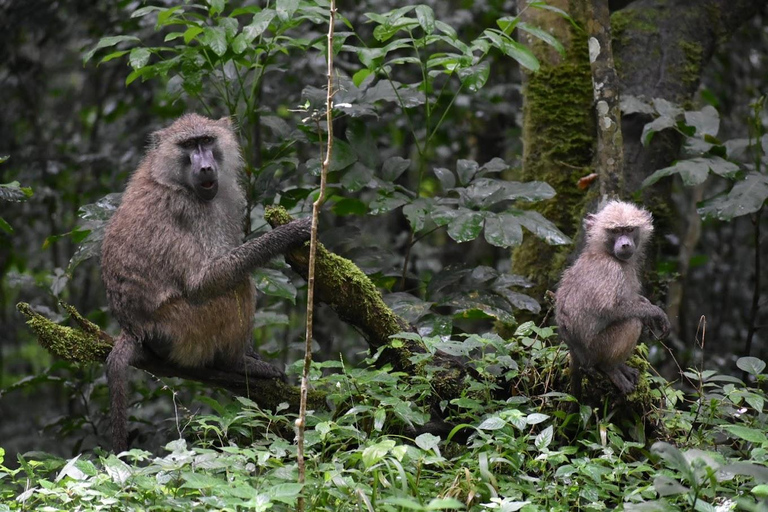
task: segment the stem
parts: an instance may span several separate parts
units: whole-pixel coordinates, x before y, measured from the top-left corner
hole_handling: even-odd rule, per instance
[[[761,233],[760,226],[763,207],[753,215],[754,231],[754,279],[753,294],[749,320],[748,332],[747,334],[744,355],[750,356],[752,345],[754,335],[757,329],[757,324],[756,326],[760,297],[761,267],[761,258],[760,243]]]
[[[322,163],[319,195],[313,204],[311,235],[309,256],[308,273],[307,309],[305,343],[305,353],[300,392],[299,416],[296,422],[297,430],[297,454],[298,480],[302,487],[302,492],[298,499],[297,508],[298,512],[303,512],[305,508],[305,496],[304,489],[306,469],[304,455],[304,443],[306,420],[309,373],[312,359],[311,346],[312,340],[315,273],[315,265],[317,246],[317,230],[319,211],[325,199],[325,192],[327,176],[330,165],[333,146],[333,113],[332,109],[333,87],[333,45],[336,8],[335,0],[331,0],[329,8],[329,27],[327,37],[327,93],[326,102],[327,142],[325,158]]]

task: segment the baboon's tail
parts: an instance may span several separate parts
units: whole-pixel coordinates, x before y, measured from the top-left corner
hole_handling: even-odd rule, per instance
[[[111,408],[110,409],[112,436],[112,448],[116,454],[126,450],[128,442],[127,419],[127,393],[128,389],[127,374],[127,369],[134,361],[136,350],[136,341],[124,332],[118,336],[107,360],[107,374]]]

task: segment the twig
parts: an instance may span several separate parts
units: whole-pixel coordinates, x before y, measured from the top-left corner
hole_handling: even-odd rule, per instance
[[[317,248],[317,230],[319,210],[325,199],[326,181],[331,159],[333,146],[333,115],[332,111],[333,85],[333,50],[334,28],[336,9],[335,0],[331,0],[329,8],[329,27],[327,37],[327,89],[326,104],[327,138],[326,154],[322,164],[320,188],[319,195],[313,204],[310,248],[309,255],[306,329],[305,340],[305,353],[300,392],[300,405],[299,416],[296,422],[297,432],[297,452],[298,482],[303,486],[305,482],[304,438],[306,421],[309,373],[312,359],[311,348],[313,333],[313,315],[315,272],[315,263]],[[305,508],[305,501],[304,488],[298,498],[297,511],[303,512]]]

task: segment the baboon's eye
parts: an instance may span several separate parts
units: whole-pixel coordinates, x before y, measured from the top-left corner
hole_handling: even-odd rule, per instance
[[[214,142],[214,138],[210,136],[204,136],[199,139],[199,140],[201,144],[205,145],[209,145],[213,143]]]
[[[196,141],[193,139],[188,139],[181,141],[178,145],[183,148],[186,149],[193,149],[196,145]]]

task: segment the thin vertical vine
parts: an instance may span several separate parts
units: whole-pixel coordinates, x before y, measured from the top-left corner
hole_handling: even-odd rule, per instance
[[[299,416],[296,422],[297,436],[297,451],[298,481],[304,486],[306,471],[304,453],[304,443],[307,407],[307,399],[309,383],[309,373],[312,359],[311,346],[313,335],[313,317],[315,266],[317,243],[317,230],[319,211],[325,199],[326,182],[333,149],[333,110],[332,106],[333,90],[333,50],[334,28],[336,9],[335,0],[331,0],[329,8],[329,27],[327,35],[327,87],[326,106],[327,140],[325,156],[322,162],[320,187],[318,197],[313,203],[311,235],[308,267],[307,306],[305,340],[305,352],[300,391],[300,405]],[[301,512],[305,511],[305,504],[304,489],[298,499],[297,510]]]

